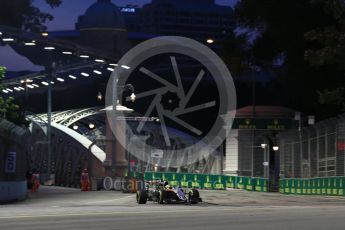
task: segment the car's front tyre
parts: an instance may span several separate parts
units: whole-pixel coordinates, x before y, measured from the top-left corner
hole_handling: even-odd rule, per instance
[[[198,204],[200,199],[200,195],[198,190],[196,189],[191,189],[193,190],[189,191],[188,198],[190,203],[193,204]]]
[[[136,195],[136,199],[138,204],[146,204],[147,202],[147,192],[144,190],[140,190],[138,191],[137,191]]]
[[[158,203],[160,204],[164,204],[165,199],[166,201],[167,195],[167,191],[163,190],[162,190],[160,191],[159,192],[159,196]]]

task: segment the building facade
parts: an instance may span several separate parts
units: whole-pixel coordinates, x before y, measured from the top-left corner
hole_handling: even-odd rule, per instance
[[[238,109],[236,113],[236,117],[231,131],[225,142],[225,147],[224,174],[228,175],[253,177],[270,179],[270,182],[274,183],[279,181],[280,171],[280,151],[273,148],[279,146],[278,134],[284,131],[297,128],[297,123],[295,119],[295,111],[284,107],[268,106],[256,106],[254,109],[251,105],[243,108]]]
[[[217,53],[221,54],[224,44],[232,33],[235,27],[233,12],[232,7],[217,5],[214,0],[191,0],[187,1],[179,0],[153,0],[152,2],[141,7],[131,5],[119,7],[112,3],[111,0],[97,0],[97,2],[90,6],[86,11],[84,15],[79,16],[75,31],[57,31],[50,34],[70,40],[76,40],[84,44],[112,52],[118,52],[122,53],[127,50],[132,46],[144,40],[157,36],[182,36],[197,40],[203,43],[208,43]]]

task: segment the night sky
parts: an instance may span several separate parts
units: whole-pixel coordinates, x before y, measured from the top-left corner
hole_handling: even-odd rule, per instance
[[[87,8],[98,0],[63,0],[63,2],[60,6],[56,8],[52,8],[46,4],[44,0],[34,0],[34,5],[40,8],[41,11],[49,13],[54,16],[54,20],[46,24],[49,31],[56,30],[75,30],[75,24],[79,16],[84,14]],[[6,66],[9,71],[13,71],[28,70],[38,71],[44,68],[39,66],[34,66],[31,62],[24,57],[20,56],[14,52],[11,48],[7,46],[8,47],[0,47],[0,65]],[[118,6],[135,5],[142,5],[151,2],[151,0],[112,0],[112,2]],[[233,6],[238,0],[216,0],[216,4]]]
[[[95,0],[64,0],[62,4],[58,8],[52,9],[46,4],[44,0],[35,0],[34,3],[37,6],[44,12],[48,12],[54,16],[55,20],[47,24],[50,30],[59,30],[74,29],[75,23],[80,15],[84,14],[87,8],[97,1]],[[138,5],[140,6],[146,3],[152,2],[151,0],[112,0],[112,2],[118,6],[134,5]],[[233,6],[237,0],[216,0],[216,3],[222,5],[228,5]]]

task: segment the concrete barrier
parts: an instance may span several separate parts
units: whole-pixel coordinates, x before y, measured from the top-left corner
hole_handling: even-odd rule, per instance
[[[26,198],[27,194],[27,181],[14,181],[16,182],[10,181],[12,182],[4,181],[0,181],[0,203],[6,203],[8,202],[22,200]]]

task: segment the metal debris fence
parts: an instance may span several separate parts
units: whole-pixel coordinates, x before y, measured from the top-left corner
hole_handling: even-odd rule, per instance
[[[324,178],[345,176],[344,158],[345,150],[345,115],[342,117],[331,119],[318,123],[315,125],[297,130],[279,134],[280,150],[280,178]]]

